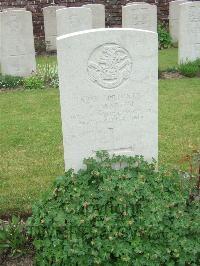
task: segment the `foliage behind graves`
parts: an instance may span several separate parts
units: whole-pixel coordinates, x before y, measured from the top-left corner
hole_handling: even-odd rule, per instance
[[[54,88],[58,88],[59,86],[58,69],[57,63],[55,62],[50,62],[47,56],[46,60],[44,60],[42,64],[38,64],[37,69],[37,74],[40,79],[44,82],[46,86],[49,86]]]
[[[53,56],[42,56],[44,57],[40,57],[39,61],[42,61],[37,64],[37,71],[30,76],[25,78],[23,77],[17,77],[8,75],[4,75],[0,74],[0,89],[15,89],[21,87],[22,87],[26,89],[40,89],[44,87],[58,88],[59,86],[58,70],[56,61],[52,60]]]
[[[157,171],[154,163],[148,163],[141,157],[109,156],[107,152],[97,152],[97,159],[91,158],[84,161],[86,168],[76,173],[72,170],[67,171],[65,175],[56,180],[53,191],[46,194],[43,199],[33,207],[33,215],[29,221],[29,231],[34,240],[37,265],[141,265],[200,265],[200,228],[199,224],[200,214],[199,201],[191,200],[190,196],[195,186],[191,180],[185,177],[178,171],[169,171],[162,169]]]
[[[36,75],[31,76],[26,78],[24,78],[24,88],[27,89],[31,89],[29,90],[36,89],[43,89],[44,87],[44,83],[42,79]]]
[[[158,35],[159,49],[166,49],[171,47],[172,45],[172,40],[170,35],[169,32],[164,24],[159,23],[158,26]]]

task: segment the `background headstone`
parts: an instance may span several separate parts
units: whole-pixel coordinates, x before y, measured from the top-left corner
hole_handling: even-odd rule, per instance
[[[101,4],[86,4],[88,5],[84,5],[82,6],[90,9],[91,9],[92,13],[92,27],[93,29],[98,28],[105,28],[105,6]]]
[[[1,54],[2,60],[1,68],[2,74],[5,74],[15,76],[27,76],[36,70],[35,51],[34,46],[34,42],[32,20],[32,16],[31,12],[22,10],[9,10],[1,13],[1,49]]]
[[[151,5],[147,3],[132,3],[130,4],[122,7],[122,27],[125,28],[133,28],[147,30],[157,32],[157,9],[156,5]]]
[[[64,8],[56,11],[57,21],[57,35],[59,36],[79,31],[87,30],[92,28],[92,14],[90,9],[82,7],[74,7],[70,8]]]
[[[181,5],[180,6],[180,13],[179,34],[179,46],[178,53],[179,63],[189,61],[193,61],[200,57],[200,1],[195,1],[197,2],[192,1],[194,2],[188,2]]]
[[[46,50],[49,51],[56,51],[56,45],[57,31],[56,12],[59,9],[65,8],[65,6],[50,6],[43,8],[44,22],[45,39],[46,45]]]
[[[131,29],[98,29],[70,34],[64,36],[58,37],[57,42],[61,109],[65,166],[66,170],[70,168],[77,170],[82,167],[82,162],[83,158],[95,155],[96,150],[108,150],[110,153],[132,155],[143,155],[146,159],[157,158],[158,152],[158,98],[157,94],[158,72],[158,41],[156,33],[146,31]]]
[[[169,28],[170,34],[172,38],[173,43],[174,43],[178,42],[179,30],[179,21],[180,5],[188,1],[184,0],[177,0],[169,3]]]

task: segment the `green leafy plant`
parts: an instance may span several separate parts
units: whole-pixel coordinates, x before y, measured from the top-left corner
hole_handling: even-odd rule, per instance
[[[159,45],[159,49],[166,49],[172,46],[172,40],[170,35],[169,32],[164,24],[159,23],[158,26],[158,37]]]
[[[183,75],[187,77],[191,77],[190,78],[197,76],[200,76],[200,59],[198,59],[194,61],[188,61],[185,63],[181,63],[178,68],[179,72]]]
[[[12,76],[8,75],[1,75],[0,73],[0,89],[15,88],[19,87],[23,85],[23,78],[21,77]]]
[[[14,216],[13,216],[11,221],[6,223],[0,220],[0,254],[3,253],[7,253],[11,255],[9,256],[18,256],[23,254],[25,250],[25,246],[27,242],[27,236],[25,232],[25,225],[18,217]]]
[[[43,89],[44,87],[44,83],[42,79],[38,76],[37,75],[33,75],[33,76],[28,77],[24,79],[24,88],[27,89],[33,90],[38,89]]]
[[[84,160],[85,168],[76,173],[72,170],[67,171],[65,175],[56,180],[53,191],[46,194],[43,199],[33,207],[33,214],[28,222],[29,232],[33,239],[36,252],[36,265],[152,265],[199,265],[200,259],[200,229],[199,225],[200,211],[198,201],[190,201],[190,194],[194,185],[191,180],[186,178],[178,171],[156,170],[155,163],[148,163],[141,157],[111,156],[106,152],[97,152],[96,157]]]
[[[58,88],[59,86],[58,70],[57,63],[53,62],[55,63],[50,62],[47,60],[42,64],[38,64],[37,69],[37,74],[45,84],[46,85],[51,87]]]

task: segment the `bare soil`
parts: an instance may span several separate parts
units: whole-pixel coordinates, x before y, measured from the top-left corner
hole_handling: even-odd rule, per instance
[[[1,266],[31,266],[35,265],[33,263],[33,255],[27,255],[17,258],[9,258],[7,257],[1,264]],[[1,263],[1,258],[0,261]]]
[[[167,72],[163,71],[161,74],[161,79],[180,79],[184,77],[183,75],[182,75],[178,72]]]

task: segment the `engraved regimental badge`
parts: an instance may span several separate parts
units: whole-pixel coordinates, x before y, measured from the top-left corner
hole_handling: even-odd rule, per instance
[[[130,55],[127,50],[114,43],[106,43],[96,48],[89,57],[87,69],[90,80],[97,84],[103,88],[110,89],[116,88],[129,78],[131,73],[132,67],[132,60]]]

